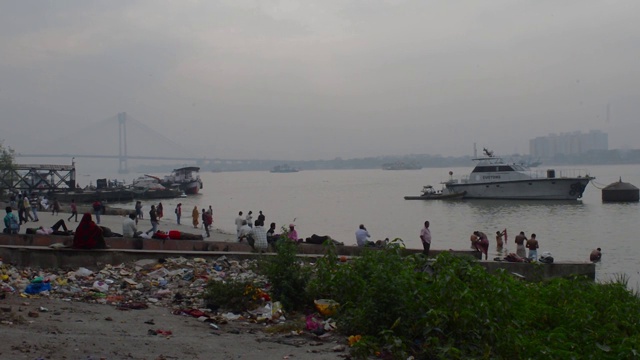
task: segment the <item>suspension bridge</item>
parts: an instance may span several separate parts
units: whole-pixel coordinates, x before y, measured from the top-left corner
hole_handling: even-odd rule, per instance
[[[199,156],[140,121],[123,112],[114,116],[95,123],[85,128],[68,134],[45,145],[46,151],[37,151],[33,153],[16,153],[17,158],[75,158],[118,159],[118,173],[123,174],[129,173],[129,160],[159,160],[192,162],[199,166],[208,165],[232,164],[249,167],[264,163],[264,160],[229,159],[211,158],[204,156]],[[117,144],[117,153],[115,149],[116,126],[118,139]],[[85,149],[94,149],[89,152]],[[133,142],[128,141],[133,138]]]

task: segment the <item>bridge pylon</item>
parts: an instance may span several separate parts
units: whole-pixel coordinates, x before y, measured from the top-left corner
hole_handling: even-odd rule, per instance
[[[118,119],[119,141],[119,166],[118,170],[119,174],[125,174],[129,173],[128,165],[126,133],[126,112],[122,112],[118,114]]]

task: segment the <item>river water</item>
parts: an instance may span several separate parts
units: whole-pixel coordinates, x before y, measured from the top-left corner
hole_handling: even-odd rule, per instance
[[[636,203],[601,203],[601,187],[619,180],[640,186],[640,167],[636,165],[589,166],[588,173],[596,177],[595,183],[589,184],[581,201],[510,201],[484,200],[414,201],[402,199],[406,195],[418,195],[424,185],[431,184],[438,188],[440,182],[447,180],[449,170],[459,175],[469,174],[472,168],[434,168],[400,171],[368,170],[333,170],[301,171],[297,173],[243,172],[200,173],[205,186],[199,195],[163,201],[166,217],[170,218],[176,203],[183,202],[183,211],[189,212],[195,204],[199,207],[212,205],[214,212],[214,227],[230,232],[235,232],[234,220],[239,211],[253,211],[255,220],[260,209],[266,214],[267,223],[276,222],[278,227],[294,222],[301,238],[313,234],[328,235],[347,244],[355,244],[355,232],[359,224],[365,224],[374,239],[401,238],[408,248],[421,248],[419,232],[425,220],[430,220],[434,249],[469,249],[469,235],[476,229],[485,232],[491,240],[489,258],[500,256],[495,247],[495,231],[507,228],[509,236],[506,251],[516,252],[512,239],[522,230],[528,235],[535,232],[540,243],[539,253],[550,251],[557,261],[587,261],[592,248],[602,247],[603,259],[597,266],[597,280],[606,281],[622,274],[628,275],[630,287],[640,290],[640,239],[636,239],[640,231],[640,205]]]

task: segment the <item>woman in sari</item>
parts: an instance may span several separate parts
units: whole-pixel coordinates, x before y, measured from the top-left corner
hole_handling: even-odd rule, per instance
[[[103,235],[102,230],[92,219],[90,213],[85,213],[82,218],[74,234],[73,246],[72,247],[76,249],[103,249],[107,248]]]
[[[193,224],[194,228],[198,228],[199,222],[199,212],[196,205],[194,208],[192,212],[192,216]]]

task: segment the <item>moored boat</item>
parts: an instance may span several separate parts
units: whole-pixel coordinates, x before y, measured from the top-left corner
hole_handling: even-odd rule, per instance
[[[203,188],[203,184],[198,173],[200,169],[199,167],[183,167],[185,168],[174,169],[171,175],[165,176],[160,184],[168,188],[176,188],[189,195],[196,194]]]
[[[454,179],[450,171],[451,179],[445,183],[446,189],[455,193],[465,193],[463,198],[505,199],[528,200],[576,200],[582,197],[584,191],[589,182],[595,178],[591,176],[584,170],[566,170],[558,171],[551,169],[544,171],[534,171],[519,164],[506,164],[501,157],[494,156],[492,151],[484,149],[484,156],[473,160],[478,162],[470,175],[460,178]]]
[[[455,199],[459,199],[463,198],[465,194],[464,192],[460,193],[453,192],[444,187],[442,190],[437,190],[430,185],[423,186],[422,194],[418,196],[405,196],[404,199],[407,200],[436,200]]]

